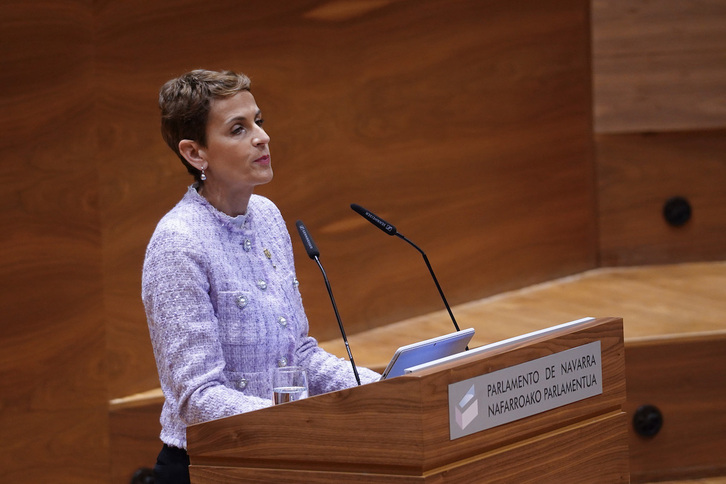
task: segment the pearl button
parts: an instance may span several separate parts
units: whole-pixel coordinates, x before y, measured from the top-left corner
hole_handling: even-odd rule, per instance
[[[287,326],[287,321],[285,317],[281,316],[278,319],[278,324],[284,328]]]
[[[241,390],[245,389],[249,381],[243,378],[238,383],[238,388]]]
[[[277,362],[278,367],[283,367],[287,366],[288,362],[287,358],[283,356]]]
[[[244,251],[248,252],[251,250],[252,246],[251,241],[248,239],[246,239],[243,243],[243,247]]]
[[[267,289],[267,284],[264,280],[260,280],[258,281],[257,282],[257,286],[260,290],[264,290],[263,291]]]
[[[236,301],[235,301],[238,307],[241,308],[245,308],[248,303],[248,299],[243,295],[239,295],[241,296],[237,296]]]
[[[294,287],[298,287],[299,286],[299,282],[295,277],[293,280],[293,285]]]

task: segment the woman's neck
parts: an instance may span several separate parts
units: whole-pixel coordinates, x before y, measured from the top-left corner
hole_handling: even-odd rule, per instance
[[[197,188],[198,193],[202,196],[215,208],[221,212],[233,217],[246,213],[248,204],[252,194],[252,191],[247,192],[225,193],[221,190],[215,189],[204,183]]]

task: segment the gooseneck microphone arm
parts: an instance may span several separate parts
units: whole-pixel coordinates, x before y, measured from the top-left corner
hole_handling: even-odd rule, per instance
[[[456,321],[452,311],[446,299],[442,289],[438,281],[427,256],[424,251],[415,244],[410,240],[401,234],[397,232],[395,235],[408,243],[416,249],[421,254],[430,273],[433,279],[437,289],[442,299],[450,317],[457,332],[461,330],[460,329]]]
[[[359,374],[351,352],[347,337],[339,313],[328,277],[319,259],[319,251],[303,222],[299,220],[295,223],[308,256],[316,262],[322,274],[333,308],[346,349],[354,374],[357,384],[361,385]]]
[[[415,244],[396,230],[395,226],[387,222],[376,215],[357,204],[350,204],[352,209],[381,230],[392,236],[397,236],[405,241],[412,246],[421,254],[432,277],[446,308],[456,330],[461,331],[456,321],[452,311],[447,301],[425,252]]]

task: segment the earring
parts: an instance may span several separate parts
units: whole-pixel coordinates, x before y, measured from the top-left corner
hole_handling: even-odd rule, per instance
[[[206,179],[206,177],[204,169],[202,169],[201,172],[200,179],[203,181],[207,180]]]

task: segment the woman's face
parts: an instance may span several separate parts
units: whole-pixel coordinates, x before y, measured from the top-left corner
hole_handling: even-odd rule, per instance
[[[200,147],[200,152],[207,164],[205,171],[206,179],[204,188],[233,197],[239,193],[251,192],[255,186],[271,182],[273,175],[269,147],[270,138],[262,127],[262,119],[260,110],[256,104],[253,95],[247,91],[242,91],[228,98],[216,99],[211,102],[207,125],[207,140],[206,147]]]

